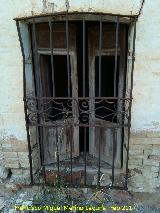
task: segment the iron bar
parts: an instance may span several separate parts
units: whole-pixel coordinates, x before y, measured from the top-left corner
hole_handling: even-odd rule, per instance
[[[68,97],[71,97],[70,90],[71,89],[70,84],[70,64],[69,49],[69,25],[68,18],[68,14],[66,14],[66,41],[67,55],[67,67],[68,81]]]
[[[37,100],[37,109],[40,110],[40,82],[39,77],[38,60],[37,51],[36,34],[35,26],[35,22],[33,19],[33,23],[31,27],[32,31],[32,38],[33,54],[34,58],[33,56],[34,68],[33,76],[34,74],[34,79],[36,79],[35,84],[35,86],[37,94],[38,99]],[[39,142],[40,150],[40,157],[41,165],[43,169],[43,177],[45,174],[44,175],[43,159],[43,152],[41,148],[42,140],[42,136],[41,127],[40,125],[37,125],[38,131]],[[37,118],[38,124],[40,124],[40,117],[37,113]],[[28,123],[29,125],[29,121],[28,119]]]
[[[71,168],[71,184],[73,182],[72,171],[72,163],[73,165],[72,158],[72,152],[73,152],[72,148],[73,142],[72,143],[73,138],[72,140],[73,136],[70,141],[70,156],[71,166],[70,170]],[[73,131],[74,127],[75,126],[71,126],[70,131]],[[72,135],[72,134],[73,133],[69,134]]]
[[[102,43],[102,17],[100,17],[99,28],[99,86],[98,84],[99,88],[98,95],[100,98],[101,94],[101,59]],[[98,172],[97,185],[100,186],[100,174],[101,170],[100,172],[101,162],[101,144],[99,140],[98,149]]]
[[[30,174],[31,184],[33,184],[34,183],[33,178],[33,173],[32,156],[32,151],[30,138],[29,127],[28,122],[27,109],[26,99],[24,99],[24,106],[25,116],[26,126],[27,136],[28,146],[29,156],[30,170]],[[20,44],[21,50],[23,61],[23,96],[26,97],[26,83],[25,66],[25,55],[23,43],[21,34],[20,30],[19,21],[16,21],[17,30]]]
[[[57,166],[58,174],[59,175],[60,168],[59,165],[59,143],[58,132],[57,128],[58,128],[56,125],[56,156],[57,160],[56,158],[57,162]]]
[[[98,94],[99,98],[101,95],[101,59],[102,55],[101,57],[102,45],[102,17],[100,18],[99,29],[99,86],[98,84],[99,90],[98,89],[99,93],[98,91],[99,96]]]
[[[53,94],[53,97],[55,97],[55,78],[54,67],[53,52],[53,22],[52,24],[51,20],[49,20],[49,24],[50,34],[50,42],[51,56],[51,66],[52,74],[52,78],[53,92],[52,90]]]
[[[116,31],[116,38],[115,49],[116,47],[115,52],[115,60],[114,75],[114,97],[118,96],[117,95],[116,92],[117,94],[117,86],[116,88],[117,80],[117,64],[118,52],[119,38],[119,17],[117,16]]]
[[[85,27],[86,26],[85,23],[85,19],[83,19],[83,97],[85,97],[86,93],[85,89],[86,83],[86,75],[85,77],[86,73],[85,66],[86,66],[85,57],[86,57],[85,52],[86,45],[85,34],[86,34]],[[86,159],[86,127],[84,127],[84,185],[86,185],[86,162],[87,164]]]
[[[59,127],[63,127],[66,126],[71,125],[71,123],[67,124],[68,123],[61,125],[51,124],[47,124],[45,125],[46,124],[31,123],[31,121],[29,125],[31,126],[44,127],[42,126],[47,127],[57,127],[55,126]],[[96,128],[100,127],[98,128],[102,127],[102,125],[94,124],[96,125],[86,124],[74,124],[75,127],[98,127]],[[121,125],[117,125],[116,124],[116,128],[128,127],[132,126],[128,124],[128,123],[126,124]],[[114,126],[103,125],[103,127],[105,127],[109,129],[111,129],[115,128]]]
[[[126,148],[127,153],[126,156],[126,169],[125,184],[125,188],[127,191],[128,175],[128,166],[129,150],[129,146],[130,134],[131,118],[131,112],[132,102],[131,100],[129,103],[129,115],[128,124],[129,122],[128,131],[128,140]],[[136,32],[136,18],[134,22],[134,27],[133,42],[132,58],[131,78],[131,85],[130,94],[130,98],[132,101],[132,96],[133,84],[133,72],[134,68],[135,54],[135,48]]]
[[[112,130],[113,139],[112,144],[112,189],[114,185],[114,177],[115,163],[115,155],[116,149],[115,151],[116,139],[116,131],[114,127]]]
[[[33,49],[34,61],[34,65],[35,77],[37,81],[36,80],[37,95],[39,98],[40,96],[40,76],[39,78],[40,73],[39,75],[38,61],[37,48],[36,35],[35,22],[33,22],[32,27],[32,37]]]
[[[85,97],[85,86],[86,82],[85,75],[85,64],[86,66],[85,59],[85,49],[86,45],[85,42],[86,44],[85,39],[85,19],[83,19],[83,97]]]
[[[86,127],[84,127],[84,185],[86,185],[86,166],[87,162],[86,155],[86,135],[87,137],[86,132]]]
[[[115,100],[113,99],[118,100],[118,99],[120,100],[124,100],[128,101],[127,100],[129,101],[133,99],[134,98],[127,98],[111,97],[78,97],[78,100],[82,100],[85,99],[83,100],[91,99],[100,100],[98,99],[105,100]],[[29,96],[25,98],[29,99],[27,100],[32,99],[34,100],[39,99],[54,100],[66,100],[64,99],[69,100],[75,100],[73,99],[77,100],[77,98],[73,97],[53,97],[55,98],[51,97],[31,97]]]

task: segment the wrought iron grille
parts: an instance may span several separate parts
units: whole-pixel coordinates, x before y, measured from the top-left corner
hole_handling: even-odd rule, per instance
[[[83,143],[84,148],[82,157],[83,159],[83,183],[78,183],[78,186],[87,187],[101,186],[102,169],[103,165],[101,150],[103,149],[100,138],[97,140],[94,134],[100,134],[104,136],[103,130],[107,131],[111,130],[111,155],[112,157],[110,165],[111,173],[111,185],[104,185],[107,187],[123,188],[127,189],[128,171],[129,136],[130,129],[131,115],[132,83],[133,63],[132,63],[130,96],[128,98],[122,97],[118,97],[116,85],[118,68],[119,35],[121,16],[115,16],[114,20],[116,24],[115,33],[114,71],[114,93],[113,97],[101,97],[102,85],[102,59],[103,25],[106,21],[103,15],[99,15],[97,21],[99,22],[98,57],[99,62],[98,65],[98,95],[93,97],[86,97],[86,50],[86,25],[87,19],[85,15],[81,20],[83,28],[83,40],[82,44],[83,58],[82,72],[83,76],[83,93],[82,97],[76,96],[74,97],[71,91],[71,74],[69,44],[69,25],[70,21],[70,16],[68,13],[62,17],[65,24],[65,38],[67,61],[67,70],[68,80],[66,89],[68,96],[66,97],[56,97],[54,86],[53,89],[52,97],[43,96],[42,79],[39,71],[40,67],[40,59],[37,45],[36,30],[36,18],[30,18],[31,34],[32,39],[34,75],[35,83],[35,94],[28,95],[26,89],[25,55],[19,22],[17,19],[17,26],[21,47],[23,57],[24,75],[24,100],[26,124],[30,163],[31,184],[36,183],[36,176],[33,167],[33,151],[34,147],[31,142],[31,131],[32,127],[36,127],[38,138],[37,140],[40,147],[41,167],[45,184],[46,182],[46,166],[51,165],[56,166],[57,175],[60,175],[61,171],[62,161],[67,161],[69,166],[69,171],[70,179],[69,184],[75,187],[74,176],[74,147],[75,139],[74,134],[79,127],[83,128],[83,134],[84,138]],[[115,145],[118,143],[117,134],[119,130],[124,133],[124,129],[127,129],[126,156],[125,169],[124,180],[121,186],[115,184],[115,158],[117,150]],[[98,141],[97,149],[96,160],[97,177],[95,185],[87,183],[87,143],[86,139],[87,131],[93,136],[93,139]],[[52,139],[54,136],[55,144],[55,148],[53,151],[54,159],[49,163],[45,161],[44,147],[47,128],[52,130]],[[69,129],[68,134],[72,134],[71,140],[69,140],[69,155],[65,158],[60,156],[59,132],[65,128]],[[55,78],[53,40],[53,32],[55,21],[51,15],[48,22],[49,30],[50,49],[49,47],[51,62],[52,85],[55,85]],[[134,55],[135,27],[134,28],[133,51],[132,60],[134,60]],[[65,138],[64,137],[61,132],[61,138]],[[131,21],[135,22],[135,18]],[[92,143],[91,139],[88,143]]]

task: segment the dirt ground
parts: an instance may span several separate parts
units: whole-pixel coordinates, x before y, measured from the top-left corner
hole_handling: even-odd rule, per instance
[[[47,194],[45,190],[45,198],[43,192],[45,188],[34,186],[31,187],[27,186],[25,187],[21,185],[16,185],[12,183],[8,183],[4,184],[0,184],[0,212],[7,213],[20,212],[19,210],[15,210],[15,206],[31,206],[35,204],[35,198],[41,205],[46,205],[44,204],[50,205],[51,198],[52,192],[54,197],[52,197],[52,201],[55,201],[51,204],[57,205],[64,202],[65,206],[67,202],[69,206],[69,202],[74,205],[84,205],[82,206],[88,205],[92,206],[100,204],[99,200],[103,201],[103,206],[114,206],[121,207],[121,209],[114,210],[116,208],[104,210],[103,212],[131,212],[154,213],[160,213],[160,190],[158,190],[154,193],[136,193],[124,191],[117,190],[97,191],[89,189],[74,189],[64,188],[56,192],[48,190]],[[28,211],[24,210],[23,212],[54,212],[45,210],[41,211],[34,211],[36,210]],[[132,206],[134,209],[122,209],[122,206]],[[85,210],[83,211],[77,211],[73,210],[68,212],[92,212],[92,211]],[[101,212],[103,211],[98,210],[93,212]],[[66,212],[64,211],[53,211],[56,212]],[[70,196],[70,200],[68,199],[68,195]],[[39,196],[37,200],[37,195]]]

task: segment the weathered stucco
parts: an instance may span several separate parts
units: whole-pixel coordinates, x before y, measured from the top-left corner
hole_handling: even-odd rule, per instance
[[[18,39],[16,26],[15,22],[12,18],[34,15],[43,14],[48,12],[52,12],[51,8],[54,4],[53,12],[66,11],[66,1],[52,1],[45,1],[41,0],[37,1],[32,0],[28,1],[16,1],[18,0],[11,1],[7,1],[2,1],[1,4],[2,9],[0,23],[1,28],[0,37],[1,59],[2,63],[0,65],[1,72],[0,73],[1,82],[0,91],[0,99],[3,104],[0,105],[0,117],[1,121],[0,126],[0,130],[4,130],[9,135],[13,135],[21,140],[26,140],[25,122],[24,118],[23,101],[23,85],[22,68],[23,64],[21,52]],[[128,1],[120,0],[119,1],[115,0],[103,1],[105,0],[97,1],[98,0],[92,1],[91,0],[85,1],[73,0],[69,2],[69,11],[81,11],[100,12],[120,14],[138,14],[141,4],[141,0],[132,0]]]
[[[135,15],[139,14],[142,2],[142,0],[74,0],[67,1],[63,0],[11,0],[1,0],[0,27],[0,83],[0,136],[3,145],[2,148],[5,149],[17,146],[17,152],[27,152],[27,147],[23,150],[18,150],[23,143],[27,145],[23,99],[23,65],[22,56],[17,33],[16,24],[13,19],[17,17],[23,17],[44,14],[54,12],[66,11],[66,2],[69,2],[69,12],[77,11],[82,12],[97,12],[127,15]],[[133,80],[133,94],[131,130],[131,151],[133,153],[130,163],[131,168],[135,168],[140,163],[143,167],[143,162],[149,158],[149,155],[144,155],[144,149],[141,148],[138,154],[132,150],[139,150],[136,146],[138,140],[138,145],[144,144],[145,138],[147,137],[149,142],[147,150],[151,150],[150,155],[155,152],[154,150],[158,149],[160,144],[160,138],[158,134],[160,131],[160,55],[160,18],[159,14],[160,2],[159,0],[145,0],[142,10],[137,22],[135,50],[135,62]],[[145,132],[145,133],[149,132],[150,136],[145,136],[140,139],[136,139]],[[159,161],[154,158],[152,162],[156,161],[156,174],[159,168],[158,165]],[[137,160],[137,155],[141,156],[142,152],[143,154],[142,160]],[[24,162],[26,163],[24,167],[29,167],[25,160]],[[12,142],[13,137],[15,142],[13,144]],[[155,138],[155,133],[157,131],[157,135]],[[154,187],[158,185],[157,181]],[[18,165],[19,161],[14,164]],[[6,141],[10,138],[10,142]],[[9,150],[10,154],[13,150]],[[0,152],[5,150],[0,149]]]
[[[138,131],[147,130],[160,131],[160,97],[159,93],[160,89],[160,27],[159,22],[160,24],[160,18],[158,9],[156,9],[160,7],[160,1],[156,0],[157,1],[146,0],[143,8],[142,13],[138,20],[137,25],[136,42],[135,61],[134,78],[133,93],[132,116],[132,131]]]

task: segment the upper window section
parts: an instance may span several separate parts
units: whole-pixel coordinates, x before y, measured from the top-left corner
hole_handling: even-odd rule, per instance
[[[66,26],[65,22],[63,23],[56,23],[52,24],[52,36],[53,48],[62,48],[62,49],[66,48]],[[36,32],[37,44],[38,48],[50,48],[50,28],[49,23],[40,23],[36,24]],[[69,24],[69,32],[68,30],[69,38],[69,45],[71,45],[74,38],[74,29],[73,24]]]

